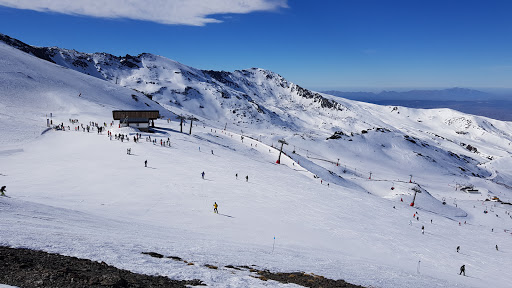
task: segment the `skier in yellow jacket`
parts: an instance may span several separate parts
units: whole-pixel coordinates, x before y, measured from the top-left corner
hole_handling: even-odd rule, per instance
[[[218,209],[218,204],[215,202],[213,206],[214,206],[214,213],[217,213],[218,215],[218,211],[217,207]]]

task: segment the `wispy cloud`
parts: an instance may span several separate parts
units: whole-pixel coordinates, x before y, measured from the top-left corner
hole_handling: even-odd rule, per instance
[[[223,21],[213,17],[214,15],[225,14],[244,14],[259,11],[274,11],[280,8],[288,8],[287,0],[152,0],[148,1],[136,0],[75,0],[71,1],[67,0],[0,0],[0,6],[5,6],[20,9],[26,9],[44,12],[54,12],[73,15],[81,15],[105,18],[124,18],[156,22],[166,24],[190,25],[197,26],[203,26],[209,23],[218,23]]]

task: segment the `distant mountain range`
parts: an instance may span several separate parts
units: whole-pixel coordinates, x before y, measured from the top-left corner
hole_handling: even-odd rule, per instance
[[[324,93],[348,99],[369,102],[392,100],[397,100],[408,101],[412,100],[431,101],[479,101],[493,99],[497,97],[495,95],[477,90],[456,87],[456,88],[437,90],[413,90],[400,92],[394,91],[383,91],[378,93],[368,92],[346,92],[329,90],[331,91],[322,91]]]
[[[324,93],[348,99],[381,105],[400,106],[412,108],[434,109],[437,108],[448,108],[474,115],[478,115],[500,120],[508,121],[512,121],[512,100],[508,100],[505,97],[477,90],[464,88],[449,88],[451,89],[433,90],[413,90],[400,92],[394,91],[383,91],[378,93],[368,92],[348,92],[331,90],[322,92]]]

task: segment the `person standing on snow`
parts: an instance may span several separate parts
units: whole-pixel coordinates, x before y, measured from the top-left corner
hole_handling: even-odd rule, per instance
[[[463,274],[464,277],[465,275],[465,265],[463,265],[460,267],[460,271],[459,275]]]
[[[202,175],[202,179],[204,179],[205,174],[204,170],[201,174]]]
[[[7,196],[5,195],[6,187],[7,186],[2,186],[0,189],[0,194],[1,192],[0,196]]]
[[[218,211],[217,207],[218,209],[218,204],[215,202],[213,206],[214,206],[214,213],[217,213],[218,215]]]
[[[248,175],[244,178],[246,178],[246,182],[248,182]]]
[[[147,167],[147,160],[145,160],[145,161],[144,164],[145,162],[145,167]]]
[[[457,252],[458,253],[459,253],[460,247],[461,246],[457,246],[456,250]]]

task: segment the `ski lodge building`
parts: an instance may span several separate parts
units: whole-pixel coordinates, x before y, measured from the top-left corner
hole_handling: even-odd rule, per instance
[[[151,127],[154,127],[154,120],[160,117],[158,110],[112,110],[114,120],[119,120],[119,127],[131,127],[139,129],[143,131],[148,131],[150,126],[150,120],[151,122]]]

